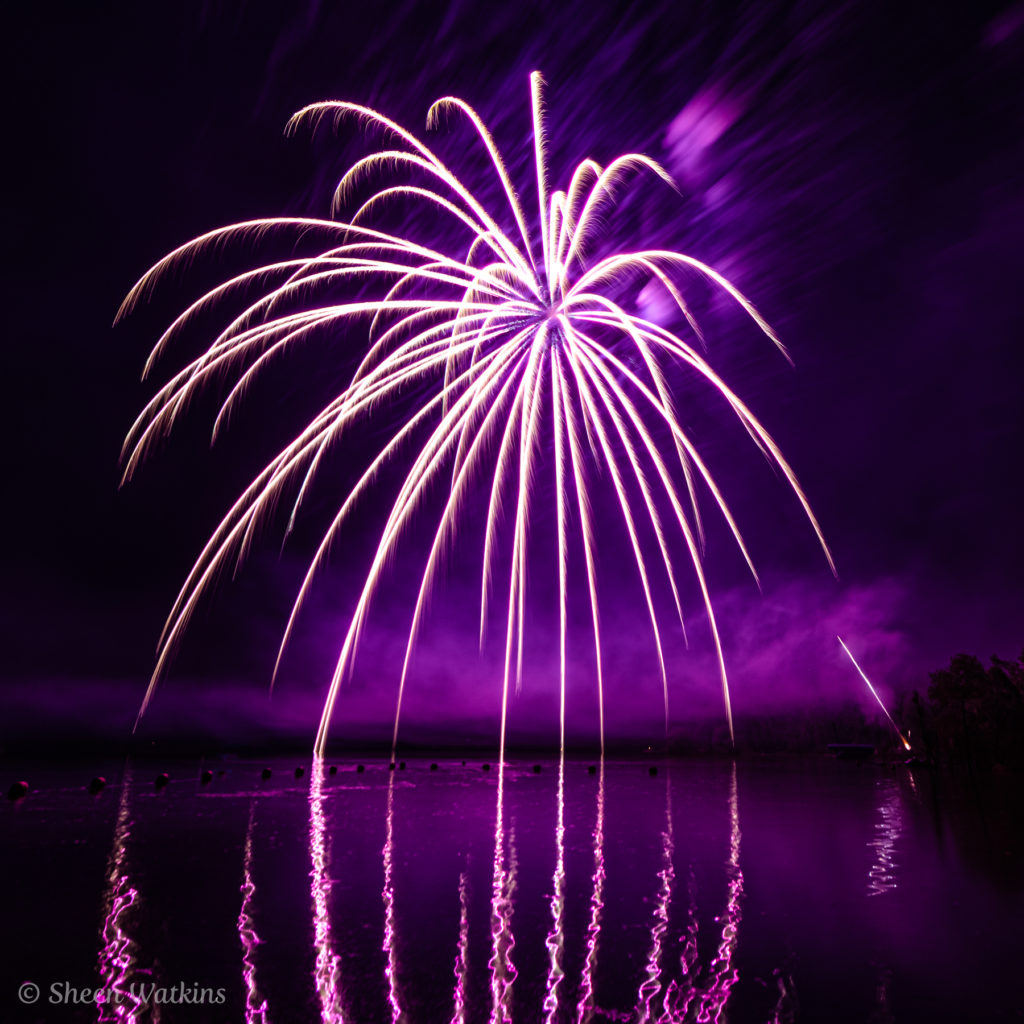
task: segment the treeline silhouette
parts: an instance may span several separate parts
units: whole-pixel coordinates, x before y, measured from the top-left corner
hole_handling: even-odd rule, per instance
[[[1014,662],[993,655],[987,668],[976,656],[961,653],[952,657],[948,667],[929,673],[928,686],[900,696],[889,710],[902,733],[910,738],[913,756],[954,770],[979,771],[1024,770],[1024,651]],[[775,713],[736,711],[734,749],[724,724],[702,720],[674,723],[668,751],[679,755],[716,753],[824,755],[830,744],[870,744],[882,760],[906,760],[909,756],[894,729],[881,713],[874,714],[852,699],[842,706],[811,704],[799,709],[790,707]]]
[[[1024,655],[1011,662],[994,655],[988,668],[975,656],[961,653],[953,656],[948,667],[930,673],[930,682],[924,696],[917,690],[900,700],[896,717],[912,734],[916,751],[936,762],[968,770],[1024,769]]]

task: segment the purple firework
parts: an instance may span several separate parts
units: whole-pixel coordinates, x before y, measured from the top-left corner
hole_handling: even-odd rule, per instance
[[[513,509],[509,587],[501,596],[505,622],[501,728],[502,757],[510,684],[520,685],[523,663],[528,537],[536,480],[552,451],[557,525],[561,741],[564,748],[570,547],[581,545],[593,632],[602,750],[604,743],[604,711],[596,555],[600,541],[593,510],[598,473],[607,481],[627,532],[657,652],[668,722],[668,681],[652,576],[664,572],[679,619],[683,618],[673,535],[678,529],[699,587],[715,645],[730,736],[733,726],[724,658],[703,564],[703,529],[697,494],[706,488],[756,579],[756,571],[733,514],[679,417],[665,368],[681,366],[714,389],[795,492],[832,565],[821,530],[791,468],[762,424],[700,354],[701,331],[684,294],[683,275],[695,273],[729,295],[785,355],[782,344],[751,303],[723,275],[691,256],[662,249],[620,250],[597,256],[597,236],[618,193],[645,175],[672,182],[660,165],[640,154],[625,154],[603,167],[588,158],[575,168],[564,191],[550,189],[546,164],[541,75],[530,75],[538,215],[528,216],[497,147],[479,115],[460,98],[442,97],[428,111],[428,129],[449,113],[466,119],[496,176],[500,209],[483,201],[417,136],[372,109],[348,102],[318,102],[296,113],[287,128],[353,119],[382,130],[391,146],[357,160],[339,180],[330,219],[271,218],[232,224],[195,239],[166,256],[133,287],[118,315],[125,315],[163,275],[203,250],[242,237],[289,232],[318,251],[263,265],[230,278],[195,301],[169,325],[148,359],[146,373],[190,322],[238,294],[251,296],[203,353],[169,379],[145,408],[127,435],[123,453],[126,481],[199,390],[227,376],[233,383],[214,423],[215,437],[254,379],[274,360],[317,331],[366,323],[366,348],[351,381],[258,474],[216,528],[185,581],[161,634],[158,660],[139,714],[144,712],[194,609],[221,569],[248,554],[256,530],[285,495],[293,495],[290,529],[328,452],[346,428],[414,392],[417,401],[345,496],[309,565],[282,638],[275,675],[315,576],[354,508],[392,462],[405,469],[344,638],[322,712],[314,750],[322,755],[340,686],[351,668],[384,569],[408,525],[425,514],[426,496],[443,477],[446,496],[421,577],[399,684],[393,738],[396,743],[409,662],[443,555],[460,531],[469,495],[482,485],[487,494],[480,593],[480,644],[494,587],[504,509]],[[658,291],[698,344],[633,310],[622,298],[624,281]],[[430,211],[399,232],[386,229],[385,210],[404,201]],[[343,220],[341,213],[362,181],[372,182],[374,193]],[[429,232],[421,227],[433,217],[451,219],[455,232]],[[437,234],[456,239],[438,248]]]

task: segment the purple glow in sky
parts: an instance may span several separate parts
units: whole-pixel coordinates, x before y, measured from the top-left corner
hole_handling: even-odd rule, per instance
[[[468,3],[398,4],[364,13],[315,3],[300,11],[228,2],[156,12],[125,4],[46,17],[28,6],[14,14],[10,93],[22,98],[13,116],[21,185],[6,192],[13,252],[4,378],[11,382],[6,480],[2,684],[17,717],[2,742],[61,730],[124,734],[145,687],[161,622],[186,567],[236,495],[354,367],[343,350],[281,372],[275,393],[257,390],[214,450],[207,445],[216,395],[198,401],[147,472],[118,494],[115,456],[126,425],[149,396],[134,384],[147,343],[174,314],[178,283],[111,335],[108,322],[139,267],[215,224],[267,215],[320,216],[342,169],[358,157],[357,138],[283,139],[280,129],[292,111],[323,95],[357,99],[418,130],[428,96],[461,95],[478,110],[508,155],[511,180],[529,182],[533,143],[520,95],[530,69],[544,68],[553,130],[547,155],[555,182],[587,154],[603,165],[628,148],[659,162],[678,180],[681,195],[651,187],[625,197],[616,223],[717,269],[753,300],[794,357],[792,370],[709,289],[703,296],[709,363],[758,412],[799,476],[834,552],[841,580],[832,583],[779,481],[712,406],[690,393],[686,426],[698,435],[763,577],[762,597],[718,526],[708,526],[708,568],[734,699],[752,708],[846,694],[836,632],[849,642],[881,694],[916,685],[958,649],[1012,656],[1020,649],[1024,602],[1021,373],[1020,251],[1024,233],[1021,5],[988,2],[952,11],[914,4],[896,19],[882,2],[703,5],[508,7]],[[195,729],[215,706],[243,733],[248,721],[315,726],[319,681],[330,672],[366,572],[363,561],[384,508],[368,508],[311,600],[271,705],[261,696],[293,591],[332,511],[325,492],[277,564],[275,537],[201,611],[143,730]],[[406,720],[430,730],[440,688],[459,691],[457,716],[496,725],[501,708],[483,683],[501,660],[457,655],[473,631],[470,565],[455,558],[420,641]],[[369,632],[352,680],[353,716],[362,722],[391,716],[396,687],[393,646],[417,596],[401,579]],[[509,729],[557,736],[558,711],[537,694],[558,635],[543,635],[558,601],[538,588],[519,699]],[[699,600],[683,597],[694,643],[665,646],[674,717],[709,713],[714,688]],[[614,591],[602,625],[629,646],[650,624],[624,530],[598,567]],[[658,710],[658,663],[636,642],[634,654],[607,665],[608,687],[626,664],[637,703]],[[192,272],[207,290],[246,265],[222,252]],[[581,653],[565,684],[579,708],[594,667]],[[673,309],[649,289],[636,296],[640,312],[660,326]],[[328,467],[343,493],[357,478],[357,463],[340,456]],[[448,158],[466,139],[450,124],[439,142]],[[548,520],[538,511],[534,535],[555,537],[553,492]],[[569,603],[571,635],[588,626],[585,608]],[[382,441],[370,428],[352,441],[366,451]],[[609,730],[642,730],[629,712]],[[182,354],[198,356],[202,322]]]
[[[479,646],[485,647],[490,601],[505,609],[499,752],[504,755],[510,681],[522,690],[526,611],[537,559],[531,537],[539,491],[554,489],[557,581],[559,744],[565,746],[569,606],[574,577],[584,575],[592,624],[600,745],[604,751],[605,717],[599,564],[609,549],[596,506],[617,504],[643,593],[662,685],[666,737],[670,726],[670,695],[655,588],[667,583],[685,637],[678,563],[691,563],[715,649],[730,740],[734,735],[726,665],[706,575],[703,500],[724,520],[756,583],[759,577],[735,518],[688,428],[687,376],[722,400],[797,497],[834,571],[831,553],[794,473],[764,425],[702,355],[708,344],[694,313],[693,279],[726,293],[784,355],[785,348],[748,299],[715,270],[691,256],[645,243],[624,248],[609,242],[617,208],[628,204],[638,175],[672,180],[657,163],[637,153],[620,154],[603,167],[587,157],[577,165],[564,191],[553,189],[546,153],[551,134],[545,119],[542,76],[529,75],[537,216],[521,200],[498,146],[476,112],[459,98],[443,97],[428,108],[427,127],[436,131],[452,118],[467,121],[472,140],[493,166],[494,184],[486,197],[464,184],[462,161],[449,166],[419,138],[380,113],[347,101],[317,102],[294,115],[288,127],[359,124],[384,136],[383,146],[348,167],[335,188],[331,218],[269,218],[231,224],[181,245],[147,272],[129,293],[118,317],[127,315],[157,291],[164,278],[220,248],[284,234],[296,254],[232,276],[190,303],[162,334],[144,367],[148,378],[195,321],[237,304],[207,350],[171,376],[134,422],[122,450],[125,483],[199,395],[226,377],[233,382],[213,421],[214,442],[250,392],[299,348],[353,346],[359,362],[352,378],[249,484],[214,531],[180,591],[160,638],[159,658],[140,711],[140,718],[200,602],[228,567],[242,564],[280,504],[290,508],[283,536],[286,543],[336,449],[355,461],[350,435],[365,419],[382,419],[391,435],[345,495],[316,549],[285,627],[274,676],[315,580],[347,537],[356,507],[369,501],[395,463],[406,475],[390,507],[377,505],[384,527],[347,629],[322,713],[314,750],[323,754],[339,692],[352,671],[359,642],[392,566],[421,576],[398,681],[392,756],[397,742],[403,695],[430,602],[453,548],[464,545],[465,521],[483,521]],[[659,324],[646,318],[635,291],[653,286],[672,304]],[[425,520],[437,523],[424,560],[405,540]],[[396,229],[379,211],[400,207]]]

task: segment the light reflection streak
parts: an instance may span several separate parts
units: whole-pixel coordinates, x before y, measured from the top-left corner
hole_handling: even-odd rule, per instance
[[[733,761],[731,777],[729,801],[730,821],[730,855],[726,867],[728,882],[728,897],[726,909],[722,917],[723,928],[715,959],[711,965],[711,976],[697,1015],[698,1024],[720,1024],[723,1011],[733,987],[738,978],[738,972],[732,963],[738,939],[738,930],[741,919],[741,901],[743,894],[743,876],[739,861],[741,836],[738,811],[736,765]]]
[[[311,878],[311,891],[314,914],[314,943],[315,961],[314,978],[320,1004],[322,1024],[344,1024],[341,995],[340,958],[334,951],[329,910],[331,881],[328,874],[329,860],[326,847],[323,796],[324,763],[322,759],[314,758],[310,773],[310,848],[312,865]]]
[[[671,806],[671,785],[668,779],[666,785],[666,827],[662,834],[662,869],[659,873],[660,885],[654,917],[655,921],[651,937],[651,947],[645,970],[646,976],[640,987],[637,1010],[639,1024],[646,1024],[658,1010],[655,1002],[662,988],[660,981],[664,939],[668,924],[674,878],[673,854],[674,848]]]
[[[880,819],[875,825],[875,837],[867,844],[875,852],[875,859],[869,871],[868,888],[868,896],[880,895],[896,888],[894,849],[902,831],[902,820],[899,789],[891,780],[879,780],[878,786],[879,796],[883,798],[878,807]]]
[[[581,982],[577,1018],[578,1024],[586,1024],[592,1019],[595,1007],[594,988],[594,975],[596,968],[601,925],[604,906],[605,865],[604,858],[605,765],[603,755],[600,762],[597,798],[597,810],[593,838],[594,860],[594,872],[592,878],[592,895],[590,905],[590,917],[586,937],[587,953]]]
[[[658,1022],[673,1022],[686,1020],[697,993],[696,983],[699,966],[698,928],[696,888],[696,880],[691,866],[687,887],[688,901],[686,930],[680,938],[682,949],[680,955],[681,978],[672,980],[666,992],[664,1011]]]
[[[564,855],[564,780],[565,760],[563,747],[560,759],[557,797],[556,862],[551,900],[552,927],[547,937],[546,946],[550,962],[544,1006],[546,1024],[553,1024],[558,1011],[560,986],[564,977],[563,963],[565,942],[564,931],[565,878]]]
[[[777,969],[773,974],[775,978],[778,991],[778,998],[775,1006],[771,1024],[794,1024],[797,1018],[798,1002],[795,987],[795,982],[791,974],[783,972]]]
[[[252,910],[256,889],[252,876],[252,850],[256,800],[250,802],[250,808],[244,848],[243,879],[241,890],[243,898],[237,924],[243,953],[243,978],[246,994],[245,1024],[269,1024],[267,1001],[262,996],[256,982],[255,949],[262,942],[255,929]]]
[[[504,786],[504,759],[498,764],[498,779],[493,872],[491,924],[492,940],[492,955],[490,961],[492,1005],[491,1024],[511,1024],[511,1007],[512,987],[517,975],[511,955],[515,945],[511,926],[512,898],[515,889],[517,867],[514,837],[510,829],[509,844],[509,866],[505,867],[503,806]]]
[[[393,874],[394,781],[394,774],[389,774],[386,819],[386,838],[383,850],[384,884],[383,892],[385,919],[383,949],[387,956],[386,977],[388,984],[388,996],[393,1024],[406,1021],[406,1017],[401,1008],[398,986],[398,957],[396,945],[396,931]]]
[[[122,778],[120,798],[112,848],[106,870],[107,883],[104,902],[104,919],[101,931],[102,946],[99,957],[99,972],[102,988],[115,997],[98,1003],[98,1021],[136,1023],[139,1013],[146,1008],[133,985],[126,985],[133,972],[137,946],[126,930],[128,912],[138,897],[138,892],[131,884],[125,864],[127,844],[133,823],[130,819],[129,796],[133,781],[133,772],[127,765]]]
[[[706,937],[704,963],[699,952],[698,900],[694,869],[677,866],[672,779],[666,772],[656,891],[646,924],[649,935],[643,966],[634,961],[639,978],[630,970],[635,999],[611,1009],[599,1005],[597,989],[627,967],[614,962],[615,935],[602,943],[606,901],[619,891],[606,877],[606,773],[601,759],[591,840],[593,860],[588,918],[584,934],[567,940],[567,924],[572,922],[571,885],[580,883],[566,857],[567,821],[572,815],[564,754],[559,760],[556,796],[555,857],[550,895],[544,897],[548,914],[545,954],[529,964],[528,990],[546,973],[543,991],[524,1006],[525,989],[513,1000],[517,971],[513,919],[518,872],[515,830],[516,792],[505,788],[504,763],[498,762],[492,884],[489,974],[490,1012],[474,1003],[474,976],[483,982],[483,961],[471,974],[470,923],[473,900],[469,865],[459,873],[459,927],[452,974],[442,971],[453,983],[450,1024],[488,1018],[492,1024],[511,1024],[513,1018],[582,1024],[607,1019],[647,1024],[722,1024],[738,973],[735,960],[744,894],[736,764],[732,765],[726,793],[729,822],[725,906],[712,935]],[[138,892],[130,885],[125,850],[131,834],[131,773],[126,769],[108,866],[100,967],[103,988],[124,992],[122,1000],[98,1006],[99,1021],[139,1023],[151,1010],[127,984],[137,969],[137,952],[127,927]],[[330,913],[332,887],[325,765],[317,760],[310,771],[310,869],[315,967],[313,971],[321,1024],[345,1024],[352,1009],[345,1009],[341,961]],[[395,859],[396,816],[412,809],[396,805],[396,777],[389,773],[386,796],[386,832],[383,848],[383,963],[390,1014],[381,1009],[380,1018],[404,1024],[415,1014],[414,976],[402,958],[417,951],[398,941],[397,890],[405,891],[402,864]],[[268,1002],[257,983],[257,963],[267,969],[256,927],[259,900],[253,872],[257,799],[252,798],[245,835],[237,929],[240,940],[246,1024],[269,1024]],[[875,894],[895,888],[893,851],[902,829],[900,790],[892,779],[877,782],[879,821],[871,847],[878,856],[869,876],[869,891]],[[784,1020],[793,1002],[791,977],[781,980],[776,1020]],[[624,878],[622,893],[637,894],[637,885],[650,892],[651,882]],[[656,828],[655,816],[645,814],[636,826]],[[567,953],[577,965],[567,973]],[[480,953],[489,940],[480,932]]]
[[[466,986],[468,975],[468,932],[469,910],[468,879],[464,871],[460,876],[459,890],[460,910],[460,923],[459,940],[455,963],[455,980],[453,1024],[466,1024]]]

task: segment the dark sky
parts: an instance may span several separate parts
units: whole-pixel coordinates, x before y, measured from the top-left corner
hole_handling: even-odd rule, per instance
[[[125,432],[152,390],[138,380],[145,357],[168,320],[221,272],[207,265],[164,285],[152,304],[113,328],[114,313],[131,284],[160,256],[194,235],[240,218],[321,213],[357,134],[283,137],[287,116],[310,101],[335,97],[370,104],[419,132],[430,100],[450,92],[479,109],[514,165],[528,158],[528,72],[537,67],[547,76],[553,168],[636,149],[664,162],[682,193],[628,211],[638,235],[692,254],[731,276],[781,334],[796,367],[726,317],[711,338],[710,358],[781,443],[820,518],[840,570],[834,581],[791,495],[728,431],[706,441],[766,581],[761,597],[724,541],[710,556],[738,690],[752,709],[849,685],[832,638],[840,630],[891,689],[919,685],[956,650],[1015,656],[1024,642],[1022,246],[1024,218],[1024,5],[847,3],[604,5],[228,3],[21,5],[6,28],[6,327],[2,352],[5,432],[0,674],[18,714],[5,716],[8,735],[72,729],[83,705],[115,733],[131,723],[164,615],[210,529],[301,413],[306,382],[294,372],[258,401],[224,445],[208,451],[209,408],[199,407],[133,483],[119,492],[117,458]],[[209,602],[163,693],[191,724],[230,713],[240,679],[259,701],[304,555],[303,538],[277,562],[278,533],[268,537],[250,568]],[[344,599],[327,590],[312,610],[292,669],[293,689],[275,698],[273,717],[306,728],[328,667]],[[456,607],[472,589],[456,572],[440,626],[424,639],[424,708],[476,655],[460,646]],[[708,636],[695,627],[689,654],[673,641],[683,706],[710,670]],[[387,674],[389,637],[409,615],[400,583],[381,603],[375,665]],[[641,614],[625,599],[607,613],[614,624]],[[534,695],[544,690],[550,652],[538,654]],[[557,634],[538,610],[538,653]],[[337,495],[321,489],[311,531]],[[342,595],[352,567],[334,567]]]

